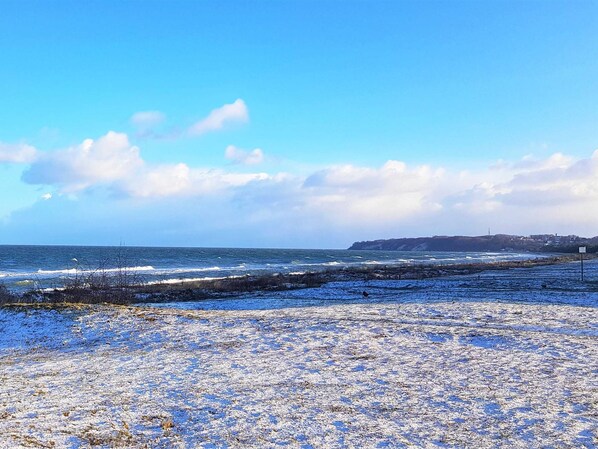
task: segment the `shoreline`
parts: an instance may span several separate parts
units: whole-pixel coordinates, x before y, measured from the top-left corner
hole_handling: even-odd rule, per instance
[[[135,283],[116,285],[109,284],[87,285],[82,283],[59,290],[37,292],[33,291],[20,295],[13,295],[0,292],[0,304],[24,304],[28,305],[43,304],[94,304],[99,303],[132,304],[200,301],[210,299],[234,298],[244,294],[262,292],[285,291],[319,287],[330,282],[346,282],[380,280],[420,280],[434,278],[475,274],[495,270],[507,270],[570,263],[580,259],[576,255],[559,255],[511,261],[433,264],[411,264],[332,268],[326,270],[301,273],[275,273],[260,275],[252,275],[147,284],[139,283],[139,278],[134,278]],[[585,260],[595,259],[597,254],[586,254]]]
[[[320,287],[331,282],[348,282],[378,280],[419,280],[451,276],[468,275],[494,270],[507,270],[519,268],[527,268],[573,262],[577,259],[569,254],[551,257],[511,261],[464,263],[435,265],[429,264],[405,265],[385,265],[365,267],[347,267],[297,274],[283,274],[251,275],[229,278],[211,279],[177,283],[159,284],[141,287],[138,293],[145,296],[141,303],[155,303],[176,301],[180,302],[231,297],[235,297],[247,293],[295,290]]]

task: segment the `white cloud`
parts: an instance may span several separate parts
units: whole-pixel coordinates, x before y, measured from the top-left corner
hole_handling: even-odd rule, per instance
[[[209,228],[196,220],[198,216],[228,217],[227,228],[234,234],[250,228],[267,238],[269,234],[295,239],[293,233],[363,239],[373,237],[458,233],[473,234],[485,233],[489,226],[495,232],[531,233],[542,232],[564,232],[581,233],[598,229],[598,196],[598,150],[588,158],[576,159],[559,153],[543,159],[516,161],[475,171],[458,171],[430,165],[413,166],[393,159],[378,167],[371,167],[346,164],[328,167],[306,176],[286,173],[236,173],[234,166],[226,170],[193,167],[184,163],[156,165],[143,160],[139,149],[131,144],[125,134],[111,132],[95,141],[88,139],[79,145],[62,150],[40,154],[23,176],[26,182],[56,186],[60,193],[88,192],[89,198],[99,198],[101,190],[119,194],[123,204],[169,204],[180,219],[188,222],[186,226],[199,232]],[[263,153],[229,146],[224,155],[238,163],[263,160]],[[190,210],[188,204],[196,204],[197,209]],[[144,201],[127,201],[136,197]],[[178,201],[177,197],[185,197],[185,201]]]
[[[220,130],[230,123],[246,123],[249,119],[248,109],[245,103],[242,99],[237,99],[236,101],[230,104],[226,104],[219,108],[212,110],[208,116],[192,125],[188,130],[190,135],[200,135],[212,131]]]
[[[598,214],[592,212],[598,210],[598,150],[591,157],[577,160],[571,157],[557,153],[547,158],[531,162],[529,158],[510,164],[504,164],[500,170],[502,179],[498,178],[463,189],[456,194],[446,197],[443,202],[447,212],[440,217],[446,221],[452,221],[455,226],[476,226],[480,229],[490,225],[495,232],[529,233],[546,232],[586,233],[595,235],[598,228]],[[496,175],[495,171],[489,169],[486,173]]]
[[[159,111],[153,110],[151,111],[141,111],[134,114],[133,115],[130,120],[132,124],[140,128],[145,129],[150,128],[161,123],[165,120],[165,115]]]
[[[527,155],[516,161],[499,160],[490,166],[490,169],[494,171],[513,172],[522,173],[543,170],[567,167],[575,161],[573,157],[557,152],[544,159],[538,158],[530,154]]]
[[[264,160],[264,156],[263,151],[259,148],[254,149],[250,151],[243,150],[233,145],[229,145],[225,150],[225,158],[235,163],[246,165],[256,165],[262,163]]]
[[[246,123],[249,119],[249,115],[247,107],[245,103],[242,99],[237,99],[232,103],[224,105],[211,111],[208,116],[196,122],[185,131],[187,135],[194,136],[198,136],[209,132],[221,130],[227,126],[234,123]],[[180,127],[173,127],[165,129],[162,125],[166,118],[165,114],[157,110],[150,110],[146,111],[139,111],[132,115],[130,119],[131,124],[136,128],[136,136],[140,138],[147,138],[165,140],[176,139],[182,137],[185,133]]]
[[[501,193],[500,197],[503,202],[507,204],[534,205],[547,205],[554,208],[566,203],[574,204],[584,203],[588,201],[598,202],[598,150],[589,158],[576,161],[571,158],[566,158],[558,154],[550,157],[536,169],[522,172],[515,174],[510,181],[503,186],[505,191]],[[555,159],[566,162],[554,163]]]
[[[87,139],[79,145],[65,149],[42,154],[23,174],[23,180],[30,184],[53,185],[58,187],[61,193],[77,193],[94,187],[103,186],[119,194],[133,197],[154,198],[173,196],[200,196],[239,187],[251,182],[268,179],[270,176],[264,173],[240,174],[211,169],[192,168],[183,163],[158,165],[150,164],[143,160],[138,147],[131,145],[126,134],[111,131],[97,140]]]
[[[140,156],[138,147],[131,145],[126,134],[111,131],[97,140],[87,139],[77,146],[42,154],[23,175],[23,181],[33,184],[58,185],[63,192],[76,192],[98,184],[107,184],[124,178],[142,166],[143,162]]]
[[[264,173],[243,174],[229,173],[220,170],[192,169],[185,164],[181,163],[174,165],[169,165],[147,168],[133,176],[123,180],[120,184],[120,189],[132,197],[153,198],[180,196],[192,197],[219,194],[230,189],[243,186],[251,182],[264,180],[270,177]]]
[[[176,195],[189,190],[190,186],[190,169],[186,164],[178,163],[180,164],[159,166],[151,169],[144,168],[140,173],[136,173],[123,179],[120,184],[122,189],[132,196],[137,197],[162,197]]]
[[[268,182],[250,186],[238,192],[239,199],[252,218],[259,217],[265,221],[276,219],[288,223],[296,219],[315,224],[322,230],[332,228],[352,235],[385,237],[450,233],[484,233],[489,226],[496,232],[530,233],[537,232],[588,232],[595,234],[598,227],[598,215],[592,212],[598,209],[598,150],[589,158],[579,160],[560,154],[525,164],[509,163],[499,170],[490,167],[476,172],[454,171],[428,165],[410,166],[400,161],[390,161],[378,168],[349,165],[333,166],[314,173],[307,177],[273,183],[273,178]]]
[[[32,146],[24,144],[7,144],[0,142],[0,163],[29,163],[35,160],[37,156],[37,150]]]
[[[51,199],[54,196],[50,193],[46,193],[40,196],[42,197],[39,197],[43,200],[47,200],[46,201]]]
[[[306,179],[302,187],[307,193],[307,205],[322,214],[328,215],[336,222],[351,222],[365,224],[398,221],[406,217],[434,212],[441,208],[437,196],[439,190],[446,191],[447,177],[443,169],[426,166],[409,167],[401,161],[389,161],[379,168],[359,167],[348,165],[332,167],[316,173]]]

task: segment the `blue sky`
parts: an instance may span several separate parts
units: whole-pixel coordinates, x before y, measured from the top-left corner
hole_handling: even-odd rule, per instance
[[[0,243],[115,244],[221,246],[346,247],[354,240],[432,234],[484,234],[490,226],[493,231],[525,234],[543,232],[598,234],[598,214],[589,213],[598,203],[598,3],[591,1],[388,1],[124,1],[68,2],[2,1],[0,11]]]

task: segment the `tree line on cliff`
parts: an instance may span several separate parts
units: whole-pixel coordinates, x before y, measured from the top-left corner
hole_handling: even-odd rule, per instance
[[[572,235],[566,236],[560,236],[551,234],[531,236],[524,236],[500,234],[495,235],[473,236],[441,236],[410,238],[395,238],[356,242],[351,245],[350,250],[378,250],[401,251],[448,251],[463,252],[467,251],[476,252],[504,252],[508,251],[525,252],[576,253],[580,246],[586,246],[588,253],[598,252],[598,236],[589,238]]]

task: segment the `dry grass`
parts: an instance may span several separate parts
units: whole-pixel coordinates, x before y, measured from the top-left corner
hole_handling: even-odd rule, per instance
[[[400,303],[358,304],[262,311],[191,311],[128,307],[88,306],[89,312],[66,321],[56,320],[57,314],[14,314],[4,309],[5,320],[27,334],[5,350],[1,361],[5,375],[0,381],[0,448],[67,447],[199,447],[209,442],[218,447],[428,447],[437,446],[489,448],[593,447],[596,391],[591,384],[596,367],[595,308],[558,305],[532,305],[496,303]],[[429,338],[436,335],[447,337],[440,341]]]

